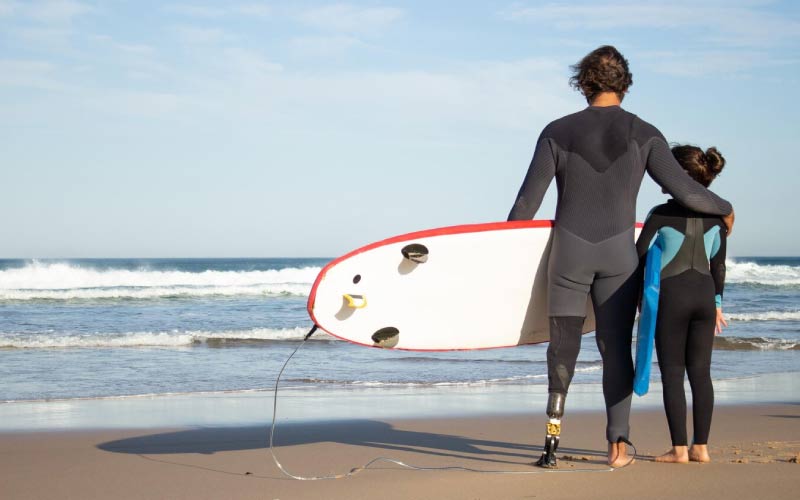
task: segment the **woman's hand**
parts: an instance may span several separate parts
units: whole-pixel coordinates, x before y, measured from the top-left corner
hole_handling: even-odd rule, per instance
[[[715,332],[715,336],[722,333],[723,326],[727,327],[729,325],[724,317],[721,307],[716,309]]]

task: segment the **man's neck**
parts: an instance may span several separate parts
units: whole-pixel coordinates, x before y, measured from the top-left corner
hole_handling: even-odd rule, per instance
[[[592,106],[603,107],[614,106],[618,106],[621,104],[621,100],[618,95],[614,92],[603,92],[596,95],[594,99],[591,103]]]

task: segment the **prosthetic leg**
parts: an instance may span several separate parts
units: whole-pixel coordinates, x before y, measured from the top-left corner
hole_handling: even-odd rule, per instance
[[[548,382],[549,397],[546,412],[549,418],[543,454],[537,463],[540,467],[552,468],[557,466],[557,461],[555,453],[560,439],[561,421],[564,411],[564,403],[569,386],[574,374],[575,366],[580,348],[581,330],[584,321],[584,317],[572,316],[556,317],[550,316],[550,343],[547,350]]]
[[[546,426],[546,436],[543,453],[535,465],[546,468],[553,468],[557,467],[556,451],[560,440],[561,426],[561,417],[563,416],[564,408],[565,395],[553,392],[549,394],[547,409],[547,413],[549,420]]]

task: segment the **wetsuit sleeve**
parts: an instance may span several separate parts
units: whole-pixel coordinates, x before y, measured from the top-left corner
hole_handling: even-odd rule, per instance
[[[666,140],[662,137],[654,137],[650,142],[650,148],[647,156],[646,165],[647,171],[652,178],[671,195],[684,206],[695,211],[705,214],[723,216],[730,214],[732,210],[731,204],[707,189],[692,179],[682,168],[674,158],[667,144]]]
[[[531,220],[538,210],[545,194],[555,174],[556,167],[555,152],[549,138],[539,137],[533,157],[515,202],[508,216],[508,221],[523,220]]]
[[[646,219],[642,230],[636,243],[637,253],[641,264],[643,267],[644,260],[652,241],[660,227],[658,220],[660,218],[656,215],[654,215],[651,210],[651,214]]]
[[[717,309],[722,307],[722,300],[726,271],[725,258],[726,260],[727,230],[723,224],[715,239],[711,254],[710,265],[710,270],[715,286],[715,300]]]
[[[646,219],[642,230],[636,243],[636,247],[639,261],[636,271],[636,280],[639,284],[639,290],[638,295],[640,301],[642,299],[644,272],[646,261],[646,256],[652,242],[656,235],[658,230],[662,226],[659,222],[660,217],[651,211]]]

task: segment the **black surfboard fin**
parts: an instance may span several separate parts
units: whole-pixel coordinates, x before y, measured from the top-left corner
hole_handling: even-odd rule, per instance
[[[389,348],[395,347],[399,341],[399,330],[394,327],[385,327],[376,331],[371,337],[376,347]]]
[[[402,248],[401,252],[403,255],[403,257],[411,261],[419,264],[427,262],[429,251],[427,247],[421,244],[417,243],[412,243]]]

